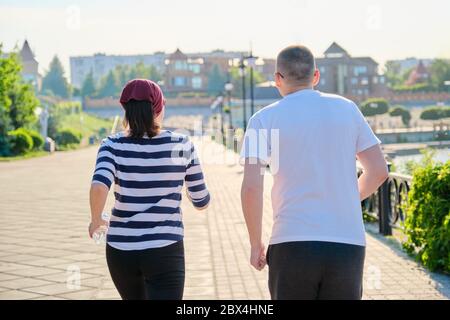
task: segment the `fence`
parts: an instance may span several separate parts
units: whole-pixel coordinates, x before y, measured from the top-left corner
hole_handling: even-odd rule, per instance
[[[411,176],[390,172],[388,178],[378,190],[370,197],[362,202],[362,208],[371,216],[377,219],[379,224],[379,232],[384,235],[392,235],[392,228],[401,228],[405,219],[404,205],[406,204],[412,180]],[[358,167],[358,175],[362,174],[362,168]]]

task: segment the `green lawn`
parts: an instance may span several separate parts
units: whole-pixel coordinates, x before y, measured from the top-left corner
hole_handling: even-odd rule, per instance
[[[83,135],[83,139],[88,139],[92,134],[97,134],[101,128],[105,128],[109,134],[113,125],[113,119],[106,119],[100,118],[84,112],[78,114],[74,114],[68,115],[62,119],[61,124],[61,128],[69,128],[74,129],[80,131]]]

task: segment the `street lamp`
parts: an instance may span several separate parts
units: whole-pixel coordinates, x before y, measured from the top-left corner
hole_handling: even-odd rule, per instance
[[[227,100],[229,111],[229,128],[231,129],[233,128],[232,121],[231,102],[231,93],[234,87],[233,83],[230,82],[229,75],[228,76],[228,82],[226,83],[225,84],[224,88],[227,94]]]
[[[259,58],[255,56],[254,57],[252,52],[251,50],[249,56],[243,58],[247,60],[247,64],[250,68],[250,90],[251,108],[251,117],[254,113],[254,69],[256,65],[256,60]]]
[[[243,129],[246,130],[247,124],[246,104],[246,93],[245,74],[245,70],[246,66],[244,62],[244,57],[242,57],[240,61],[239,68],[240,74],[242,78],[242,95],[243,101],[242,105],[243,111]]]

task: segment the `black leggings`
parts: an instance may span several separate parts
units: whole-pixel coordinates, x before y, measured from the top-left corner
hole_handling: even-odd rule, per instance
[[[122,299],[127,300],[181,300],[183,296],[185,276],[185,265],[183,240],[174,244],[160,248],[131,251],[118,250],[108,245],[106,247],[106,255],[108,267],[113,281]]]
[[[365,247],[354,245],[328,242],[306,241],[304,242],[290,242],[270,245],[267,254],[267,259],[269,267],[269,289],[272,300],[360,300],[362,296],[363,271],[365,255]]]

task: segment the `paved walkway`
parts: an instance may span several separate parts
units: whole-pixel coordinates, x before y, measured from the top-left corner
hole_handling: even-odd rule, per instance
[[[88,192],[96,151],[93,147],[77,151],[60,153],[47,157],[9,163],[0,163],[0,220],[0,299],[119,299],[106,267],[103,247],[95,245],[87,236],[87,224],[89,219]],[[254,271],[248,264],[249,247],[246,230],[240,207],[239,193],[242,176],[242,168],[235,164],[236,156],[230,152],[224,152],[221,146],[210,142],[198,143],[212,199],[211,207],[205,212],[197,212],[187,203],[182,204],[186,228],[187,274],[185,299],[268,299],[267,280],[267,268],[262,272]],[[450,299],[450,277],[429,273],[400,252],[394,250],[372,235],[368,234],[364,298],[369,299]],[[268,176],[265,200],[264,237],[268,239],[271,222],[269,191],[271,180]],[[110,197],[109,208],[113,204]]]

